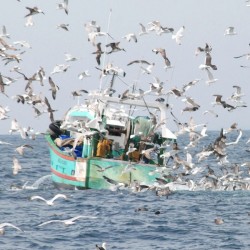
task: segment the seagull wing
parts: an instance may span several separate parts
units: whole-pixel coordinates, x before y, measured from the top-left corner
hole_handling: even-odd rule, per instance
[[[3,228],[7,226],[17,229],[19,231],[24,231],[22,230],[18,227],[10,223],[1,223],[0,226],[0,228]]]
[[[50,223],[57,222],[65,222],[61,220],[51,220],[46,222],[45,222],[38,225],[38,227],[43,226]]]
[[[33,200],[37,199],[47,202],[47,200],[40,196],[33,196],[29,199]]]
[[[67,196],[63,194],[58,194],[54,196],[51,200],[52,203],[54,201],[58,198],[62,198],[67,199]]]

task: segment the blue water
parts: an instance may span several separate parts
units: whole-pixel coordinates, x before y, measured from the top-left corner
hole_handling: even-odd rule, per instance
[[[6,136],[1,135],[0,140],[10,142],[14,145],[6,145],[0,144],[1,165],[0,176],[0,205],[1,211],[0,222],[10,222],[25,231],[21,232],[11,228],[6,228],[5,234],[0,237],[0,249],[9,250],[20,249],[41,249],[48,250],[52,249],[87,250],[95,249],[96,244],[107,243],[107,249],[130,249],[134,250],[145,249],[250,249],[250,192],[245,190],[227,191],[176,191],[167,198],[156,196],[154,191],[135,193],[128,190],[115,192],[108,190],[56,190],[48,177],[34,190],[18,189],[28,181],[27,185],[31,185],[41,177],[50,175],[48,148],[42,136],[34,140],[23,140],[18,135]],[[227,150],[229,154],[228,160],[232,163],[249,161],[250,152],[245,151],[249,146],[246,142],[250,136],[250,131],[244,131],[239,144]],[[93,216],[98,218],[80,218],[75,224],[66,226],[62,223],[51,223],[38,228],[39,223],[51,220],[67,219],[78,215]],[[34,195],[39,195],[49,199],[58,193],[62,193],[68,196],[68,200],[60,199],[56,200],[54,206],[48,206],[45,202],[29,199]],[[19,160],[22,168],[17,175],[12,175],[12,160],[15,155]],[[34,149],[26,149],[24,156],[18,155],[14,148],[23,144],[30,144]],[[209,136],[203,141],[199,148],[210,143],[220,132],[210,132]],[[214,223],[214,219],[219,217],[225,222],[219,226]],[[215,171],[218,166],[215,161],[211,159],[211,165]],[[183,139],[179,143],[181,147],[187,142]],[[231,135],[233,140],[237,137],[237,133]],[[199,151],[195,147],[192,151]]]

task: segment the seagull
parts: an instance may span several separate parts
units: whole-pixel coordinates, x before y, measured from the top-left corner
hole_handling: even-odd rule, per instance
[[[157,30],[156,31],[157,36],[158,35],[162,35],[164,33],[173,33],[174,31],[174,29],[172,28],[159,26],[161,27]]]
[[[152,72],[152,70],[155,65],[155,63],[151,63],[153,64],[150,64],[146,67],[141,66],[140,69],[141,67],[142,73],[143,74],[151,74]]]
[[[103,175],[104,180],[110,184],[110,190],[112,191],[116,191],[120,189],[121,188],[123,188],[127,186],[126,184],[119,182],[116,181],[108,177]]]
[[[237,34],[234,30],[235,28],[231,26],[226,29],[224,34],[225,36],[230,35],[236,35]]]
[[[217,66],[212,64],[211,62],[212,58],[209,52],[206,52],[205,63],[200,65],[199,68],[202,69],[212,68],[213,70],[217,70]]]
[[[100,42],[96,44],[97,49],[94,53],[93,51],[92,54],[96,54],[96,60],[98,65],[100,65],[100,59],[102,54],[104,53],[101,48],[101,43]]]
[[[69,31],[68,26],[70,25],[68,24],[63,24],[65,23],[57,25],[56,24],[57,29],[61,28],[67,31]]]
[[[24,144],[20,146],[15,149],[15,151],[19,153],[19,154],[23,156],[24,154],[24,150],[27,148],[33,149],[33,147],[27,144]]]
[[[189,82],[188,83],[183,85],[182,88],[185,92],[186,91],[190,88],[198,83],[201,79],[196,79],[194,80],[193,80]]]
[[[237,137],[235,141],[226,143],[224,144],[227,146],[238,144],[239,141],[242,136],[242,130],[241,129],[237,130],[239,131],[239,135]]]
[[[148,61],[144,60],[134,60],[130,62],[126,65],[129,66],[136,63],[137,65],[137,63],[140,64],[145,64],[150,65],[150,63]]]
[[[145,26],[141,23],[138,24],[141,26],[141,29],[139,33],[137,34],[140,36],[147,34],[148,34],[148,32]]]
[[[19,132],[21,127],[16,119],[13,119],[11,122],[11,127],[9,131],[10,135],[11,134],[14,132]]]
[[[0,35],[1,39],[2,38],[6,37],[4,38],[10,38],[10,36],[7,32],[6,27],[4,24],[2,27],[2,33]]]
[[[28,7],[25,8],[28,9],[30,13],[25,16],[26,17],[32,16],[33,15],[41,13],[44,14],[44,12],[40,9],[37,7],[32,7],[34,8]]]
[[[207,114],[211,114],[215,116],[215,117],[219,117],[217,116],[219,115],[212,110],[207,110],[203,112],[203,115]]]
[[[216,82],[218,79],[214,78],[214,77],[210,70],[208,69],[210,68],[205,68],[206,71],[208,76],[208,80],[206,80],[206,83],[209,85],[212,83]]]
[[[52,74],[63,72],[66,72],[70,66],[71,65],[67,65],[61,64],[60,65],[56,65],[51,73]]]
[[[89,70],[87,70],[83,71],[83,72],[78,74],[79,81],[80,80],[81,80],[86,77],[90,77],[91,76],[88,71]]]
[[[177,33],[172,35],[172,39],[176,39],[175,40],[178,45],[181,45],[181,40],[183,36],[183,33],[185,29],[185,26],[183,26],[176,32]]]
[[[0,145],[13,145],[13,144],[8,142],[2,141],[0,139]]]
[[[6,223],[1,223],[0,226],[0,235],[3,235],[5,232],[4,228],[7,227],[11,227],[19,231],[23,231],[22,232],[24,231],[22,230],[18,227],[10,223],[8,223],[4,222]]]
[[[135,34],[136,33],[130,33],[128,34],[123,37],[122,38],[126,39],[129,43],[131,40],[135,40],[133,41],[137,43],[137,38]]]
[[[52,93],[52,96],[55,101],[56,97],[56,94],[59,89],[59,88],[54,82],[50,76],[49,75],[48,81],[49,79],[49,83],[51,87],[50,91],[51,89]]]
[[[54,122],[54,119],[53,112],[58,111],[53,109],[52,109],[50,104],[46,96],[44,99],[44,101],[47,107],[47,112],[49,113],[51,122]]]
[[[164,60],[167,67],[171,67],[171,64],[168,58],[167,58],[165,49],[161,48],[156,48],[151,50],[157,54],[160,53]]]
[[[39,224],[38,227],[40,227],[50,223],[59,222],[64,223],[66,225],[70,225],[75,224],[75,221],[81,218],[86,218],[95,219],[98,217],[88,216],[84,216],[80,215],[69,219],[63,220],[52,220]]]
[[[48,200],[47,200],[40,196],[31,196],[30,200],[34,200],[36,199],[44,201],[47,205],[51,206],[54,205],[54,201],[59,198],[62,198],[67,199],[67,196],[63,194],[59,194],[55,195],[52,199]]]
[[[208,51],[208,53],[212,51],[212,47],[210,46],[206,43],[204,48],[200,47],[197,47],[196,51],[195,49],[195,55],[197,56],[200,52],[204,52],[207,53]]]
[[[25,26],[27,27],[35,25],[34,24],[32,14],[30,17],[29,15],[26,19]]]
[[[68,53],[66,53],[64,54],[66,58],[65,59],[66,62],[72,61],[76,61],[77,59],[77,58]]]
[[[220,225],[224,223],[223,219],[221,218],[216,218],[214,221],[216,225]]]
[[[67,15],[68,15],[68,0],[64,0],[61,4],[60,2],[57,6],[57,9],[62,10],[60,9],[64,10]]]
[[[112,54],[110,53],[121,51],[121,50],[126,51],[124,48],[120,48],[119,46],[120,42],[114,42],[107,44],[106,47],[111,47],[111,51],[107,52],[107,54]]]
[[[21,164],[20,166],[19,160],[15,157],[13,157],[13,168],[12,166],[13,170],[13,175],[17,175],[20,169],[21,170],[22,169]]]
[[[181,100],[192,106],[193,107],[198,107],[199,109],[200,105],[195,102],[194,102],[193,98],[189,97],[186,96],[184,99]]]
[[[96,250],[106,250],[106,242],[104,242],[103,241],[102,246],[98,246],[96,243]]]
[[[232,87],[236,89],[236,91],[231,95],[232,96],[228,98],[229,100],[239,103],[243,103],[245,102],[241,101],[241,97],[245,95],[245,94],[242,93],[241,88],[240,86],[235,85]]]
[[[82,96],[82,93],[88,93],[88,91],[84,90],[74,90],[76,91],[72,91],[72,93],[71,93],[73,97],[78,96]]]
[[[102,167],[96,164],[92,164],[98,168],[97,172],[98,171],[99,172],[103,172],[107,170],[108,169],[112,168],[113,166]]]
[[[250,53],[247,53],[243,54],[239,56],[236,56],[233,58],[237,59],[242,57],[246,57],[247,61],[248,60],[250,59]],[[243,67],[245,66],[240,66]]]
[[[31,46],[28,42],[21,40],[22,41],[17,41],[13,42],[13,44],[23,46],[21,47],[31,48]]]

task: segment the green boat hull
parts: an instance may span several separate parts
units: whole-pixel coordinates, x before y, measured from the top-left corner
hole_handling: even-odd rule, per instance
[[[67,188],[90,189],[108,189],[112,186],[104,177],[104,176],[118,183],[122,183],[126,185],[130,185],[135,182],[142,184],[151,186],[155,183],[156,179],[161,177],[159,171],[157,173],[157,168],[161,168],[159,166],[151,164],[137,163],[132,163],[125,161],[96,157],[90,157],[86,158],[78,157],[76,159],[56,146],[50,135],[45,136],[49,146],[50,156],[50,164],[52,175],[52,179],[56,186]]]

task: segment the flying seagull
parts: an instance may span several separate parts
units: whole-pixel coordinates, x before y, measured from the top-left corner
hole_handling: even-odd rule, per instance
[[[56,94],[59,89],[59,88],[54,82],[50,76],[49,75],[48,81],[49,79],[49,83],[51,87],[50,91],[51,89],[52,93],[52,96],[55,101],[56,97]]]
[[[64,10],[67,15],[68,15],[68,0],[64,0],[61,4],[60,2],[57,6],[57,9],[62,10],[60,9]]]
[[[0,235],[3,235],[5,233],[5,229],[3,228],[7,227],[11,227],[19,231],[23,231],[22,232],[24,231],[22,230],[18,227],[10,223],[4,222],[6,223],[1,223],[0,226]]]
[[[40,196],[33,196],[29,199],[32,200],[36,200],[36,199],[44,201],[47,205],[51,206],[54,205],[54,201],[59,198],[62,198],[67,199],[67,196],[63,194],[59,194],[55,195],[52,199],[48,200],[47,200]]]
[[[28,7],[25,8],[28,9],[30,13],[25,16],[26,17],[32,16],[33,15],[41,13],[44,14],[44,12],[40,9],[37,7],[32,7],[34,8]]]
[[[120,42],[113,42],[108,44],[107,43],[106,47],[111,47],[111,51],[107,52],[107,54],[110,54],[114,52],[123,51],[121,50],[126,51],[124,48],[120,48],[119,46]]]
[[[104,53],[101,48],[101,43],[99,43],[101,42],[97,43],[96,48],[97,46],[97,50],[94,52],[92,52],[92,54],[96,54],[96,60],[98,65],[100,65],[100,59],[102,54]]]
[[[66,225],[70,225],[75,224],[75,221],[81,218],[86,218],[95,219],[98,217],[88,216],[84,216],[80,215],[69,219],[63,220],[52,220],[39,224],[38,227],[40,227],[46,225],[50,223],[59,222],[64,223]]]

